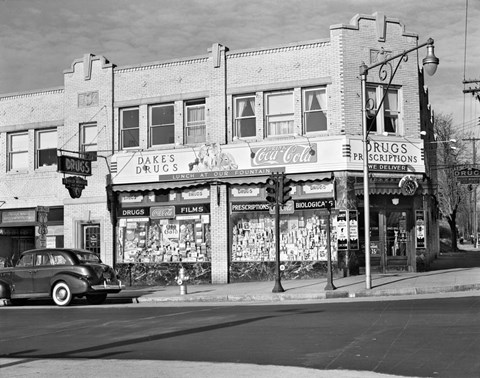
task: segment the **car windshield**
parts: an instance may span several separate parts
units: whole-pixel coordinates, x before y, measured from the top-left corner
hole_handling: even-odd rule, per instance
[[[94,262],[98,263],[101,262],[98,256],[92,253],[88,252],[79,251],[75,251],[75,253],[80,261],[87,262]]]

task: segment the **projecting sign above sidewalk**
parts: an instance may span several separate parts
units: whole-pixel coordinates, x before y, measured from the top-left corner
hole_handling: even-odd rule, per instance
[[[480,183],[480,169],[474,168],[466,168],[459,170],[455,170],[454,173],[455,177],[459,180],[459,182],[467,184],[470,183]]]

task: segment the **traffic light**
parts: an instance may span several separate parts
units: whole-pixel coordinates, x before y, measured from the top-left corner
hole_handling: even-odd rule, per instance
[[[291,184],[292,186],[292,180],[288,178],[287,178],[285,174],[281,174],[283,175],[280,177],[279,194],[279,201],[280,205],[284,205],[289,201],[292,199],[291,194],[292,189]]]
[[[277,198],[277,177],[272,174],[267,180],[266,184],[267,184],[266,190],[267,194],[266,199],[271,205],[276,204]]]

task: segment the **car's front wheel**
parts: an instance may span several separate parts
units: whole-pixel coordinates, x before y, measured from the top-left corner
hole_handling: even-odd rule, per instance
[[[105,293],[101,293],[103,294],[94,294],[86,295],[86,299],[88,304],[94,305],[98,305],[104,303],[107,297],[107,294]]]
[[[61,306],[68,306],[71,302],[73,298],[73,296],[71,290],[68,285],[64,282],[57,282],[53,288],[52,293],[52,298],[56,305]]]

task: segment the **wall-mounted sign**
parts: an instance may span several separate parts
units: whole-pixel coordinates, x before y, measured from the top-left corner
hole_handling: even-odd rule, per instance
[[[295,210],[316,209],[333,208],[334,206],[334,201],[332,200],[296,200],[295,203]]]
[[[120,203],[138,203],[143,201],[143,196],[144,195],[140,194],[120,193],[118,198]]]
[[[65,178],[64,179],[63,177],[62,182],[68,190],[71,197],[72,198],[80,198],[83,190],[87,185],[87,180],[79,176],[70,176]]]
[[[76,157],[62,155],[58,157],[57,171],[63,173],[67,174],[71,174],[85,176],[92,176],[92,168],[90,160]]]
[[[119,217],[144,217],[149,216],[149,212],[150,208],[148,207],[141,207],[139,208],[120,208],[119,211]]]
[[[317,147],[316,143],[310,144],[307,143],[303,144],[298,144],[278,145],[266,146],[258,148],[253,148],[251,151],[255,153],[255,157],[252,160],[252,166],[286,165],[295,164],[313,163],[317,161]]]
[[[183,199],[188,200],[204,199],[208,199],[210,194],[210,193],[209,189],[204,188],[206,189],[188,190],[182,191],[181,195]]]
[[[358,227],[358,211],[354,210],[349,210],[348,213],[348,221],[349,239],[350,249],[354,250],[358,250],[359,248]]]
[[[424,211],[422,210],[417,210],[415,213],[415,217],[416,237],[416,248],[426,248],[425,229],[425,218]]]
[[[238,188],[232,188],[232,196],[235,197],[258,197],[260,194],[260,188],[245,187],[242,187]]]
[[[348,248],[348,230],[347,211],[343,210],[339,210],[337,218],[337,242],[338,250],[347,250]]]
[[[25,210],[5,210],[1,212],[1,220],[2,224],[9,223],[15,223],[19,222],[24,223],[31,223],[36,222],[36,209],[27,209]]]
[[[355,250],[359,249],[358,228],[358,211],[354,210],[339,210],[337,218],[337,244],[339,250],[346,250],[348,249]]]
[[[174,219],[176,215],[176,211],[175,206],[160,206],[158,207],[152,207],[150,210],[150,218],[153,219]]]

